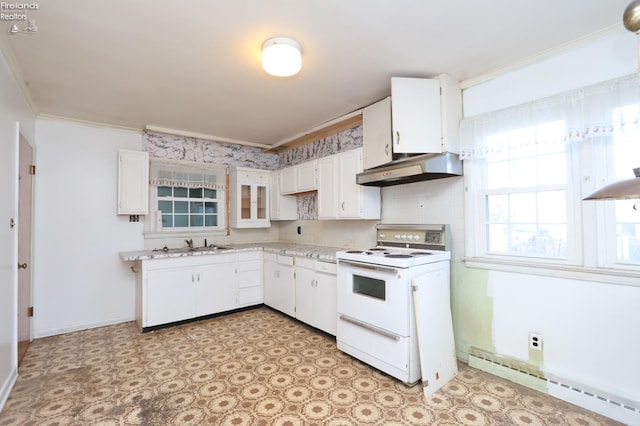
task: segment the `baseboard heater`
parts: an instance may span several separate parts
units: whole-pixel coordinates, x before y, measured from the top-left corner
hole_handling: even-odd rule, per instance
[[[623,397],[613,395],[563,378],[520,360],[496,354],[475,348],[471,348],[468,355],[468,364],[472,367],[542,392],[622,422],[629,424],[640,424],[640,403]]]

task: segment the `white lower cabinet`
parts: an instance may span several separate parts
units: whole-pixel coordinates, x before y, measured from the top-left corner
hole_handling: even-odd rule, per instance
[[[144,260],[135,262],[139,271],[136,275],[136,319],[143,330],[162,325],[215,314],[262,303],[332,335],[337,333],[336,264],[302,257],[251,250],[232,253],[221,253],[209,255]]]
[[[263,303],[263,255],[262,251],[250,251],[246,252],[238,252],[236,260],[236,273],[237,295],[237,307],[249,306]]]
[[[222,253],[210,255],[145,260],[137,262],[137,267],[141,270],[136,279],[136,319],[143,330],[152,327],[223,312],[238,308],[262,303],[262,251],[249,251],[234,253]]]
[[[336,270],[336,264],[299,257],[295,257],[295,286],[296,318],[310,325],[335,336],[337,328],[337,294],[336,287],[337,283]]]
[[[312,326],[333,335],[336,335],[337,323],[336,264],[302,257],[296,257],[264,252],[264,304],[271,307]]]
[[[194,306],[196,299],[193,276],[194,272],[190,269],[163,269],[149,271],[145,280],[143,292],[142,327],[148,327],[182,320],[194,317]]]
[[[295,317],[295,285],[293,256],[282,255],[264,252],[264,304],[282,312],[290,316]]]
[[[235,269],[236,267],[234,254],[220,254],[213,256],[208,256],[208,265],[194,271],[195,275],[196,293],[196,317],[208,315],[214,313],[222,312],[236,308],[236,302]]]

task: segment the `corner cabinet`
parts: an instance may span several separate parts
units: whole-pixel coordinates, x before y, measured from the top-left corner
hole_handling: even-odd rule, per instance
[[[312,160],[297,165],[285,168],[281,170],[282,176],[280,191],[282,195],[295,194],[318,190],[317,171],[317,160]]]
[[[269,211],[269,191],[271,176],[271,171],[237,167],[233,167],[230,173],[230,224],[231,228],[262,228],[271,226]]]
[[[296,319],[335,336],[337,331],[337,273],[336,264],[307,258],[295,257],[295,291]]]
[[[118,157],[118,197],[117,214],[126,215],[148,215],[149,203],[149,154],[146,152],[127,150],[119,150]]]
[[[263,266],[264,300],[264,304],[282,312],[290,316],[295,317],[295,285],[294,262],[292,256],[269,253],[265,252]]]
[[[318,219],[381,219],[381,195],[380,188],[376,187],[357,185],[355,175],[363,170],[363,148],[356,149],[325,157],[318,161]]]
[[[277,220],[297,220],[297,200],[295,196],[281,194],[281,190],[283,183],[284,175],[282,171],[273,171],[271,178],[271,199],[270,218],[272,221]]]

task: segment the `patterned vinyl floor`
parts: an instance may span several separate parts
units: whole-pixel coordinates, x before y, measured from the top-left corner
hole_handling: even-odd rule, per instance
[[[268,308],[255,309],[142,334],[133,322],[34,340],[20,368],[19,379],[0,416],[0,425],[378,425],[608,425],[615,422],[572,405],[461,364],[458,376],[430,398],[424,398],[419,386],[408,387],[337,350],[333,339]]]

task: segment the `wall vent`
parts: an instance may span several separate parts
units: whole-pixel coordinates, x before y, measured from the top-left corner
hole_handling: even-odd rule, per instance
[[[469,365],[489,373],[567,401],[604,415],[629,424],[640,424],[640,403],[628,400],[594,389],[590,389],[586,386],[577,384],[549,373],[545,374],[541,369],[519,360],[492,353],[475,348],[471,348],[469,354]]]

